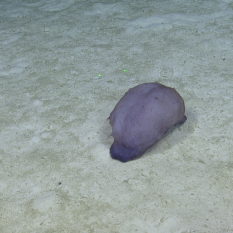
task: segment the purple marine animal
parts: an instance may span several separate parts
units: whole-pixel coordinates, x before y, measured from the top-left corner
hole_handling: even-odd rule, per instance
[[[122,162],[126,162],[137,158],[141,156],[151,147],[156,144],[171,127],[177,124],[184,123],[187,119],[185,115],[185,107],[183,99],[175,89],[163,85],[157,82],[153,83],[148,83],[142,84],[130,89],[125,94],[116,105],[109,117],[110,123],[112,127],[112,134],[114,141],[110,149],[111,157]]]

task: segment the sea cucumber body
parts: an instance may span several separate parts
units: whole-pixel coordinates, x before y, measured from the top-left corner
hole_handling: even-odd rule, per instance
[[[155,83],[149,83],[141,84],[133,88],[129,89],[116,105],[109,117],[110,123],[112,127],[112,134],[114,141],[110,149],[110,152],[113,159],[119,160],[122,162],[126,162],[137,158],[144,154],[146,150],[156,144],[171,127],[175,125],[186,121],[184,100],[174,88],[167,87],[157,82]]]

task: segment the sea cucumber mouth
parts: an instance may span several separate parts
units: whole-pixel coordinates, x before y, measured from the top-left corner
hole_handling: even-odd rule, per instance
[[[118,160],[122,162],[125,162],[133,160],[141,156],[142,154],[143,153],[139,153],[139,151],[134,148],[126,147],[125,146],[121,144],[116,141],[114,141],[110,149],[110,153],[112,158]]]

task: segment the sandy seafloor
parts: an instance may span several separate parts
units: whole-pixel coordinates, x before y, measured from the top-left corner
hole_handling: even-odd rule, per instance
[[[195,233],[233,233],[233,227],[233,92],[233,4],[231,0],[155,0],[121,1],[101,0],[0,0],[0,232],[47,233],[57,232],[86,233],[96,232],[101,233]],[[124,163],[111,159],[109,149],[113,141],[110,124],[106,119],[124,93],[130,88],[142,83],[156,81],[175,88],[185,100],[187,120],[184,124],[172,130],[156,145],[138,160]]]

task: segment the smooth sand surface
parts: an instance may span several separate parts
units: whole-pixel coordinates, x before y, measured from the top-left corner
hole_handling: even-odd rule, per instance
[[[0,5],[0,233],[7,233],[78,233],[195,233],[233,233],[233,227],[233,26],[233,4],[231,0],[152,0],[128,1],[70,0],[21,0],[13,1],[1,0]],[[111,135],[111,127],[107,119],[114,106],[128,89],[142,83],[156,81],[176,89],[185,100],[187,120],[184,125],[174,128],[156,145],[141,158],[124,164],[110,158],[109,149],[113,141]]]

